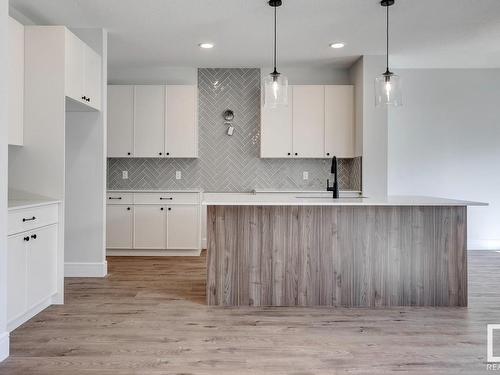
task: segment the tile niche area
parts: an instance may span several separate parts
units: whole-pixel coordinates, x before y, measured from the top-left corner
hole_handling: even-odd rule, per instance
[[[121,158],[108,158],[108,189],[180,189],[199,188],[206,191],[229,192],[247,192],[254,189],[299,190],[324,190],[326,186],[326,179],[330,177],[330,160],[316,159],[259,159],[260,97],[260,69],[215,69],[198,69],[199,103],[199,159]],[[361,157],[353,159],[341,159],[339,163],[339,176],[340,188],[344,190],[361,190]],[[231,109],[236,114],[233,123],[235,131],[233,136],[228,136],[222,113],[227,109]],[[129,174],[129,179],[122,179],[122,173],[125,169]],[[176,180],[176,171],[181,171],[183,178]],[[303,180],[303,171],[308,171],[309,179]]]

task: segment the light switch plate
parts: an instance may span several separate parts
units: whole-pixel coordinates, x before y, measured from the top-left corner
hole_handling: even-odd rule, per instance
[[[122,179],[126,179],[130,178],[128,176],[128,171],[122,171]]]
[[[182,177],[181,171],[176,171],[176,180],[180,180]]]
[[[305,171],[303,173],[303,180],[308,180],[308,173],[309,172]]]

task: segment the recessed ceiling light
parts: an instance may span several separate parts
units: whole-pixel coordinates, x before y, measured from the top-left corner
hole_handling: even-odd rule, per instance
[[[331,48],[338,49],[343,48],[345,45],[345,43],[341,42],[334,42],[336,43],[331,43],[330,46]]]
[[[200,48],[205,49],[210,49],[214,47],[214,44],[212,43],[200,43],[199,46]]]

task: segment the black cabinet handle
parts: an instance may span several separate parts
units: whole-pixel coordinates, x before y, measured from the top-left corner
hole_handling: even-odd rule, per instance
[[[288,153],[288,156],[292,155],[290,154],[292,153]]]
[[[298,153],[295,153],[295,156],[298,156]]]
[[[126,154],[130,156],[132,154],[129,152]]]
[[[36,239],[38,237],[36,236],[38,235],[35,234],[31,235],[32,240],[33,239]]]
[[[130,211],[132,209],[129,207],[127,207],[127,210]]]
[[[330,153],[326,153],[327,156],[330,156]]]
[[[166,154],[166,155],[170,155],[168,151]]]
[[[36,217],[34,216],[31,218],[23,218],[22,221],[24,222],[36,220]]]
[[[82,100],[86,100],[87,99],[86,96],[82,96],[81,98]]]
[[[123,198],[121,197],[110,197],[107,199],[112,200],[120,200]]]
[[[162,152],[159,152],[160,157],[162,154]]]
[[[168,207],[168,211],[171,211],[171,207]]]
[[[160,197],[160,200],[173,200],[173,198],[171,197],[166,198]]]
[[[27,237],[24,237],[24,241],[28,242],[30,240],[29,236],[25,236]]]
[[[89,102],[92,100],[89,98],[86,99],[88,103]]]
[[[162,211],[165,209],[162,207],[159,209]]]

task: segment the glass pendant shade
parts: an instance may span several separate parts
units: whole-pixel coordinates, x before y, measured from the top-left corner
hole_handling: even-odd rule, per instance
[[[273,72],[265,77],[263,81],[263,89],[262,87],[264,107],[267,108],[275,108],[288,105],[288,78],[281,74]]]
[[[375,79],[375,103],[377,107],[384,105],[395,106],[395,107],[403,105],[402,94],[401,80],[399,76],[395,74],[390,72],[386,72],[380,76]]]

